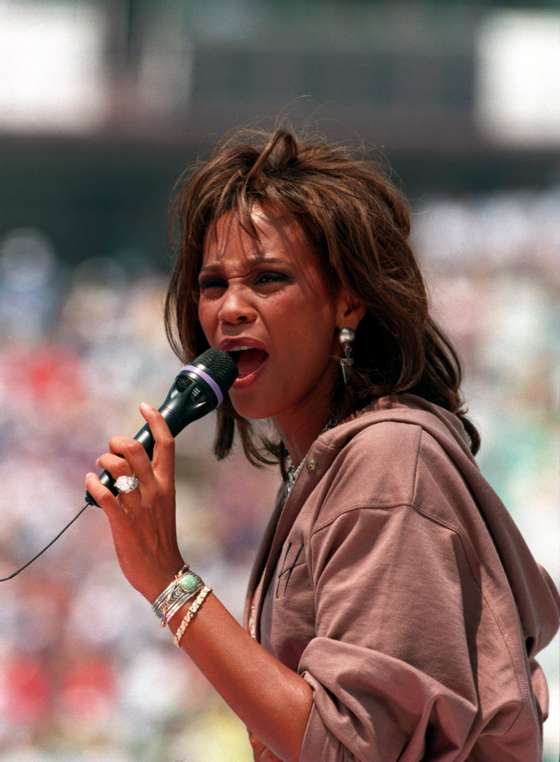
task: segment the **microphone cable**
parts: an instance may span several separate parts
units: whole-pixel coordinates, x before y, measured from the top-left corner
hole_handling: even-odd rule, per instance
[[[74,523],[89,505],[87,502],[84,506],[63,528],[48,544],[26,563],[21,567],[8,576],[0,578],[0,582],[7,581],[14,578],[16,576],[42,555],[47,549],[51,547],[58,538]]]

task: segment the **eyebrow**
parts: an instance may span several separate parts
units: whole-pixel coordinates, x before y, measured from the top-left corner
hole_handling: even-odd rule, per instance
[[[277,257],[262,255],[252,255],[247,257],[250,265],[252,266],[263,263],[266,264],[287,264],[285,260]],[[200,269],[199,276],[209,273],[221,272],[223,266],[219,261],[218,263],[206,265]],[[219,256],[223,256],[221,253]]]

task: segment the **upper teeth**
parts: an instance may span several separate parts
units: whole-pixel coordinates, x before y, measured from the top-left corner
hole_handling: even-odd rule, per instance
[[[241,351],[250,349],[253,347],[247,346],[238,346],[240,347],[236,347],[231,351]]]

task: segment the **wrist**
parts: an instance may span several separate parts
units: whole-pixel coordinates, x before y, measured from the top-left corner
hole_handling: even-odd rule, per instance
[[[152,605],[162,592],[173,580],[185,565],[181,559],[173,569],[168,569],[164,570],[160,569],[156,571],[143,581],[142,585],[137,588],[139,591],[147,600]]]

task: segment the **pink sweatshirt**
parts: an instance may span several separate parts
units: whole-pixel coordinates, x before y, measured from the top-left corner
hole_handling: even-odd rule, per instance
[[[539,762],[542,758],[542,723],[548,712],[547,684],[534,655],[551,641],[559,625],[560,597],[548,574],[535,561],[506,508],[483,476],[470,452],[461,422],[453,414],[416,396],[407,394],[381,397],[363,413],[321,435],[312,446],[303,469],[284,507],[280,497],[266,530],[250,578],[243,623],[272,654],[303,677],[314,691],[299,762],[461,762]]]

